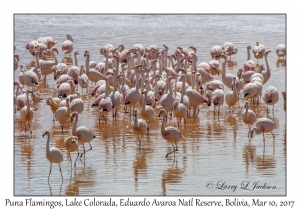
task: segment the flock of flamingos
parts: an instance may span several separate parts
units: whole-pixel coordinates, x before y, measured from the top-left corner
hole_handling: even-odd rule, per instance
[[[252,138],[254,133],[263,135],[263,141],[265,142],[264,134],[270,132],[275,137],[272,131],[276,125],[268,118],[256,118],[256,114],[251,109],[251,103],[264,103],[271,107],[279,101],[279,94],[276,87],[270,86],[263,92],[263,85],[267,83],[271,75],[267,57],[269,53],[264,46],[258,42],[252,47],[247,45],[247,58],[235,76],[226,72],[226,61],[238,52],[231,42],[227,42],[222,46],[217,45],[212,47],[210,52],[212,60],[208,62],[202,62],[197,65],[197,49],[191,45],[189,52],[186,48],[178,47],[173,53],[168,51],[168,45],[163,45],[161,49],[156,45],[145,47],[140,44],[136,44],[130,49],[124,49],[123,45],[115,47],[109,43],[99,50],[105,58],[102,62],[90,61],[90,51],[86,50],[82,53],[86,59],[85,65],[78,66],[77,59],[78,52],[73,49],[73,39],[69,33],[66,41],[62,43],[61,49],[65,56],[74,54],[74,62],[73,66],[58,62],[55,55],[59,52],[56,46],[57,42],[51,37],[42,37],[27,44],[26,48],[36,59],[35,67],[27,70],[18,65],[19,56],[14,54],[14,71],[20,67],[19,81],[15,81],[15,93],[14,97],[15,113],[19,111],[21,120],[24,125],[25,133],[29,129],[31,135],[30,124],[34,118],[35,105],[40,102],[39,96],[34,92],[35,86],[42,82],[46,82],[46,77],[51,74],[56,82],[57,97],[48,97],[46,103],[53,114],[53,121],[58,121],[61,125],[61,130],[63,134],[64,123],[74,119],[72,131],[72,135],[64,140],[66,151],[79,153],[73,165],[76,166],[76,160],[92,148],[91,141],[96,137],[92,129],[85,126],[77,126],[80,115],[84,108],[84,103],[78,91],[78,85],[88,93],[95,96],[92,106],[99,106],[99,123],[108,121],[108,113],[112,113],[112,119],[116,120],[121,109],[133,115],[134,121],[132,128],[134,133],[139,139],[140,147],[142,136],[148,133],[154,118],[154,109],[160,109],[159,116],[163,117],[161,128],[161,134],[164,139],[172,144],[173,151],[165,155],[177,152],[177,142],[185,138],[180,131],[181,126],[186,126],[186,120],[188,116],[196,117],[200,111],[199,107],[203,104],[214,105],[214,114],[219,116],[220,108],[225,102],[229,108],[229,112],[233,112],[233,108],[242,96],[245,101],[245,109],[242,115],[242,120],[249,128],[248,137]],[[50,163],[50,169],[48,181],[51,173],[52,163],[58,163],[63,180],[60,164],[63,160],[63,153],[56,147],[49,148],[50,131],[46,131],[43,136],[47,136],[46,156]],[[278,44],[276,51],[279,59],[285,59],[286,50],[284,45]],[[265,66],[251,60],[251,49],[255,59],[265,59]],[[177,127],[167,126],[168,120],[172,122],[172,114],[177,120]],[[282,91],[282,96],[284,100],[284,110],[286,110],[286,91]],[[222,80],[214,80],[212,76],[222,74]],[[84,152],[80,156],[78,143],[82,144]],[[224,86],[228,87],[231,91],[224,93]],[[89,149],[85,150],[84,143],[91,145]],[[53,56],[50,60],[47,56],[50,51]],[[219,62],[224,59],[223,65]],[[254,123],[255,127],[250,129]]]

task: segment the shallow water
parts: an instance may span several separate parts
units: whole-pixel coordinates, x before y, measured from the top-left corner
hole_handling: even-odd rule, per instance
[[[158,118],[159,109],[155,110],[157,115],[156,120],[151,123],[149,135],[143,137],[141,149],[138,148],[139,143],[131,128],[132,122],[129,115],[120,111],[117,121],[113,121],[110,113],[107,123],[98,123],[98,109],[91,106],[94,98],[83,91],[82,97],[85,102],[85,109],[79,116],[78,124],[93,128],[97,137],[91,142],[92,148],[82,160],[78,160],[76,168],[71,172],[71,165],[62,141],[71,133],[72,125],[69,121],[64,127],[67,132],[62,137],[59,123],[51,121],[53,116],[49,106],[45,105],[45,99],[50,96],[55,96],[55,82],[52,75],[47,76],[47,84],[42,83],[34,91],[40,93],[44,100],[37,105],[32,126],[32,137],[23,130],[18,111],[15,116],[14,157],[14,195],[21,195],[223,195],[286,195],[286,121],[281,92],[286,89],[286,64],[277,60],[276,45],[286,43],[285,22],[285,15],[15,15],[15,28],[14,43],[16,47],[15,53],[20,56],[20,63],[30,68],[33,58],[25,48],[27,43],[40,37],[51,36],[57,41],[58,55],[58,62],[73,63],[73,56],[65,58],[61,50],[61,43],[66,40],[66,34],[70,33],[74,40],[74,49],[79,52],[78,65],[86,63],[83,53],[87,48],[91,55],[91,60],[102,61],[104,57],[99,53],[99,49],[109,42],[115,46],[122,44],[128,49],[138,42],[146,47],[154,43],[161,48],[163,44],[168,45],[170,54],[179,46],[187,48],[194,45],[197,49],[198,63],[211,60],[210,48],[230,40],[238,49],[238,53],[231,57],[232,62],[228,67],[228,73],[235,74],[246,59],[246,45],[254,46],[257,41],[265,45],[271,52],[268,57],[272,77],[263,87],[263,92],[270,85],[276,86],[281,95],[274,112],[267,115],[279,126],[273,131],[276,138],[273,146],[272,134],[267,134],[264,148],[262,135],[255,135],[250,143],[247,136],[248,128],[240,118],[244,108],[243,99],[235,106],[233,115],[228,112],[228,106],[224,105],[219,116],[214,116],[213,107],[201,106],[201,110],[197,118],[187,118],[187,128],[182,127],[181,131],[186,139],[178,144],[179,151],[167,158],[164,156],[172,150],[172,146],[162,138],[160,128],[162,120]],[[47,181],[50,165],[45,155],[46,139],[41,136],[47,129],[52,133],[50,145],[60,148],[64,156],[64,160],[61,164],[63,176],[62,184],[58,165],[53,163],[49,186]],[[252,108],[258,117],[267,117],[266,106],[263,102]],[[252,189],[255,182],[262,185],[276,186],[276,189],[260,189],[248,190],[239,188],[249,182],[248,189]],[[14,72],[15,81],[18,81],[19,69]],[[77,156],[76,152],[71,154],[73,162]],[[221,80],[221,75],[213,78]],[[230,90],[225,87],[225,94]],[[262,58],[259,63],[265,63]],[[234,191],[232,186],[238,186]]]

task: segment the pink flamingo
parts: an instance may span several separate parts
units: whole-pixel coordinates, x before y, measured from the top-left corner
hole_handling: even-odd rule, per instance
[[[268,81],[271,75],[270,69],[267,59],[268,53],[272,52],[270,51],[266,51],[265,53],[264,51],[264,55],[266,66],[266,70],[261,72],[264,78],[263,83],[264,84],[266,84]]]
[[[147,96],[148,92],[146,89],[143,93],[144,94],[144,98],[141,110],[140,109],[140,114],[143,120],[145,120],[147,123],[148,121],[147,126],[147,132],[149,132],[149,128],[152,118],[153,120],[154,114],[154,110],[151,106],[147,105],[146,104],[147,100]]]
[[[85,66],[86,70],[86,74],[89,80],[89,81],[97,83],[95,82],[98,82],[100,80],[104,80],[104,75],[99,72],[96,70],[92,68],[91,70],[89,67],[90,54],[85,52],[84,57],[86,57],[86,62]]]
[[[62,133],[63,135],[63,124],[69,120],[70,118],[71,110],[69,104],[69,98],[66,98],[66,105],[68,106],[64,107],[60,107],[56,110],[55,115],[55,119],[61,123]]]
[[[77,112],[73,112],[71,118],[76,118],[74,124],[73,123],[72,134],[73,136],[77,136],[78,138],[78,143],[80,143],[83,145],[84,151],[81,155],[80,158],[87,152],[92,149],[92,147],[90,143],[96,137],[93,130],[87,127],[83,126],[81,126],[77,127],[77,124],[79,116]],[[85,151],[84,143],[88,143],[90,145],[90,149],[86,150]],[[76,164],[76,161],[75,162]]]
[[[181,118],[185,119],[184,120],[184,125],[186,128],[186,123],[187,111],[188,113],[187,107],[182,103],[178,103],[180,102],[176,101],[173,103],[173,107],[174,117],[178,118],[177,119],[178,125],[178,129],[181,125]]]
[[[83,88],[86,88],[86,92],[88,93],[88,88],[89,80],[86,74],[85,73],[84,67],[82,64],[80,67],[80,71],[78,79],[79,86],[82,88],[82,92],[83,92]]]
[[[173,107],[173,105],[175,101],[175,99],[173,95],[172,89],[170,85],[170,82],[172,79],[171,75],[170,77],[168,77],[167,83],[168,83],[167,87],[168,89],[168,93],[163,95],[160,100],[160,103],[164,110],[168,112],[172,112],[171,111]]]
[[[70,104],[71,112],[77,111],[76,112],[79,114],[83,112],[84,108],[84,101],[80,98],[74,98],[73,101],[72,99]]]
[[[79,55],[78,51],[75,51],[74,54],[74,58],[75,64],[69,69],[67,73],[70,77],[74,78],[74,82],[77,86],[78,82],[78,79],[80,71],[78,67],[77,55]]]
[[[19,55],[15,54],[14,57],[14,71],[18,69]]]
[[[69,34],[67,34],[67,40],[63,42],[62,47],[62,51],[65,55],[66,58],[66,54],[71,54],[73,50],[73,39],[71,35]]]
[[[45,38],[47,42],[47,47],[49,51],[52,47],[54,47],[55,44],[57,44],[57,40],[56,42],[53,37],[47,36]]]
[[[263,58],[264,54],[264,53],[266,50],[265,46],[261,44],[258,42],[255,43],[257,44],[253,47],[252,51],[254,56],[257,60],[257,64],[258,63],[258,59],[259,59]]]
[[[177,143],[180,141],[185,139],[186,138],[182,135],[178,129],[172,126],[165,127],[167,114],[166,110],[162,109],[161,109],[159,113],[159,118],[162,114],[163,118],[161,128],[161,132],[162,136],[166,141],[171,142],[173,147],[173,151],[168,153],[167,153],[165,157],[167,158],[169,154],[174,153],[174,158],[175,156],[175,151],[178,151],[177,147]],[[174,146],[175,143],[175,148]]]
[[[225,101],[226,103],[229,107],[229,111],[232,112],[234,111],[230,108],[236,105],[235,104],[238,102],[238,97],[236,87],[235,80],[236,82],[236,77],[233,77],[232,80],[232,91],[228,92],[225,96]]]
[[[27,70],[23,68],[23,65],[20,65],[20,72],[18,77],[19,79],[19,83],[23,85],[25,85],[24,78],[24,74],[26,71]]]
[[[99,122],[100,124],[100,120],[101,116],[103,116],[105,120],[105,124],[107,119],[107,115],[112,109],[112,101],[110,97],[109,98],[108,87],[109,89],[108,77],[105,77],[104,79],[106,83],[105,93],[104,97],[100,100],[99,105],[99,114],[100,112]]]
[[[71,172],[72,170],[72,165],[71,152],[73,152],[77,151],[78,154],[74,164],[74,168],[76,166],[76,162],[79,156],[79,150],[78,152],[79,147],[78,142],[78,137],[74,136],[70,136],[64,140],[64,145],[69,154],[70,158],[71,166]]]
[[[222,47],[222,49],[228,57],[229,55],[231,60],[231,55],[236,54],[237,52],[237,48],[233,46],[233,43],[229,42],[225,42]]]
[[[46,81],[46,76],[49,74],[53,73],[52,65],[53,67],[53,65],[57,65],[58,63],[57,59],[54,52],[56,52],[58,55],[58,51],[55,47],[51,49],[52,55],[53,53],[54,61],[50,61],[40,60],[39,61],[41,72],[42,75],[45,75],[44,81]]]
[[[58,91],[58,97],[61,98],[66,98],[68,95],[76,93],[75,92],[75,85],[73,80],[71,79],[66,82],[67,83],[62,83],[59,87],[57,93]]]
[[[218,59],[219,59],[223,52],[222,47],[218,45],[216,45],[212,47],[210,51],[210,53],[212,58],[217,60]]]
[[[116,61],[116,69],[113,69],[113,79],[114,87],[113,92],[111,92],[110,96],[112,103],[112,109],[116,110],[113,113],[113,119],[117,120],[116,119],[117,115],[117,111],[120,106],[123,99],[121,93],[117,90],[117,86],[116,75],[118,74],[119,70],[119,57],[115,56],[114,57]]]
[[[273,105],[273,112],[274,110],[274,105],[278,102],[279,98],[279,96],[277,88],[273,86],[269,86],[266,90],[263,96],[263,99],[264,101],[267,105],[267,110],[269,105]]]
[[[250,137],[253,138],[253,133],[259,134],[263,133],[263,138],[264,146],[265,148],[265,140],[264,133],[268,133],[270,132],[273,136],[273,143],[274,145],[275,136],[272,132],[273,130],[276,126],[272,120],[267,118],[259,118],[256,122],[256,127],[254,128],[250,131]]]
[[[219,109],[218,110],[218,114],[219,116],[220,106],[222,106],[224,102],[224,91],[221,89],[215,89],[217,90],[213,91],[212,95],[212,99],[211,99],[214,106],[214,115],[215,113],[215,109],[218,105]]]
[[[279,44],[276,48],[276,54],[278,55],[278,59],[280,59],[281,56],[283,60],[286,55],[286,49],[285,45],[281,44]]]

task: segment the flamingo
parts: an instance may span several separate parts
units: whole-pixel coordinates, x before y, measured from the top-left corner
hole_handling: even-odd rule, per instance
[[[162,109],[161,109],[159,113],[159,117],[162,116],[163,116],[163,118],[161,126],[161,132],[162,136],[166,141],[171,142],[173,147],[173,151],[168,153],[167,153],[165,157],[167,158],[169,154],[170,154],[174,152],[174,158],[175,156],[175,151],[178,151],[177,147],[177,143],[180,141],[185,139],[186,138],[182,135],[178,129],[172,126],[165,127],[167,114],[166,110]],[[175,143],[175,148],[174,146]]]
[[[135,135],[137,135],[139,140],[139,149],[141,146],[141,140],[142,136],[146,134],[147,130],[147,126],[148,127],[146,123],[143,119],[138,119],[137,116],[137,110],[138,109],[134,108],[133,113],[134,119],[134,123],[132,128]]]
[[[51,50],[52,53],[54,58],[54,61],[51,61],[39,60],[39,63],[42,76],[43,75],[45,75],[44,80],[45,82],[46,80],[46,76],[49,74],[53,73],[52,65],[53,67],[53,65],[57,65],[58,63],[57,59],[54,52],[56,52],[58,55],[58,51],[54,46]]]
[[[208,90],[215,91],[217,89],[225,90],[224,89],[224,83],[222,81],[218,80],[212,80],[211,82],[206,85],[206,89]]]
[[[85,66],[86,70],[86,74],[89,80],[89,81],[97,83],[95,82],[97,82],[104,79],[104,75],[99,72],[93,68],[91,70],[89,67],[90,54],[85,52],[84,55],[85,58],[86,56],[86,62]]]
[[[236,49],[233,45],[233,43],[229,42],[225,42],[222,47],[222,49],[228,57],[229,55],[230,57],[230,61],[231,59],[231,55],[236,54],[237,52],[237,47]]]
[[[77,111],[76,112],[79,114],[83,112],[84,108],[84,101],[80,98],[74,98],[73,101],[72,99],[70,104],[71,112]]]
[[[34,86],[38,85],[38,80],[39,82],[38,76],[32,71],[25,71],[24,74],[24,84],[29,87],[36,87]]]
[[[264,78],[263,83],[264,84],[266,84],[269,79],[271,75],[270,69],[267,59],[268,53],[272,52],[270,51],[266,51],[265,53],[264,51],[264,55],[266,66],[266,70],[261,72]]]
[[[219,60],[214,60],[214,59],[208,62],[209,67],[209,71],[211,74],[212,75],[218,75],[223,72],[222,68],[221,68]],[[204,63],[203,61],[202,63]]]
[[[216,45],[212,47],[210,51],[210,53],[212,58],[217,60],[218,59],[219,59],[223,52],[222,47],[218,45]]]
[[[78,142],[78,137],[74,136],[70,136],[64,140],[64,145],[69,154],[70,158],[71,166],[71,172],[72,170],[72,165],[71,152],[73,152],[77,151],[78,154],[76,159],[74,163],[74,167],[76,166],[76,162],[79,156],[79,150],[78,152],[79,147]]]
[[[147,132],[149,132],[149,128],[152,118],[153,120],[154,114],[154,110],[150,105],[146,105],[147,100],[148,90],[146,90],[142,93],[144,94],[144,98],[141,110],[140,109],[140,114],[143,120],[147,121],[148,122],[147,125]]]
[[[56,42],[53,37],[47,36],[45,38],[47,42],[47,47],[49,51],[55,44],[57,44],[57,40]]]
[[[47,97],[46,104],[49,105],[51,108],[51,110],[53,114],[53,121],[54,121],[56,109],[57,110],[60,106],[61,99],[59,98],[55,98],[49,97],[48,99]]]
[[[77,86],[78,82],[78,78],[80,73],[80,71],[78,67],[77,55],[79,55],[78,51],[75,51],[74,54],[74,60],[75,64],[69,69],[67,73],[70,77],[74,78],[74,82]]]
[[[61,84],[69,82],[67,81],[69,80],[73,80],[74,82],[74,78],[69,76],[70,75],[64,74],[62,74],[56,81],[56,87],[59,88]]]
[[[59,107],[56,111],[54,117],[55,115],[55,119],[61,123],[62,131],[62,135],[63,133],[63,124],[69,120],[70,118],[71,110],[69,104],[69,100],[70,102],[69,98],[66,98],[66,107]]]
[[[283,91],[282,94],[284,101],[283,108],[285,112],[286,110],[286,91]]]
[[[88,88],[89,80],[86,74],[85,75],[84,67],[82,64],[80,67],[80,73],[78,78],[78,82],[81,88],[82,88],[82,92],[83,92],[83,88],[86,88],[86,92],[88,93]]]
[[[98,107],[99,105],[99,114],[100,112],[99,122],[100,124],[100,120],[101,116],[103,116],[105,120],[105,124],[106,122],[108,111],[109,113],[112,109],[112,105],[113,106],[111,98],[109,96],[108,90],[109,86],[108,77],[105,77],[104,79],[106,83],[105,84],[105,88],[106,86],[104,96],[100,101]]]
[[[257,60],[257,64],[258,63],[258,59],[259,59],[263,58],[264,54],[264,53],[266,50],[265,46],[261,44],[258,42],[255,43],[257,44],[253,47],[252,51],[254,56]]]
[[[234,112],[233,111],[231,108],[232,106],[236,106],[235,105],[238,101],[238,97],[236,89],[235,80],[236,82],[236,77],[233,77],[232,80],[232,91],[228,92],[225,96],[225,101],[228,106],[229,106],[229,111],[232,112],[230,111]]]
[[[78,143],[80,143],[83,145],[84,151],[81,155],[80,158],[87,152],[92,149],[92,147],[90,143],[96,137],[93,130],[87,127],[83,126],[81,126],[77,127],[78,118],[79,118],[78,114],[77,112],[73,112],[71,118],[76,118],[74,124],[73,123],[72,134],[73,136],[77,136],[78,138]],[[85,150],[84,143],[89,143],[91,149]],[[76,164],[76,161],[75,162]]]
[[[112,103],[112,109],[116,110],[113,113],[113,119],[115,119],[116,120],[118,108],[119,108],[123,99],[121,94],[117,89],[117,84],[116,77],[119,71],[119,57],[115,56],[114,57],[116,61],[116,69],[113,69],[113,79],[114,87],[113,92],[111,92],[110,96]]]
[[[195,74],[195,72],[193,72],[194,76],[192,78],[192,88],[190,88],[186,89],[186,95],[187,95],[189,99],[190,107],[193,107],[194,110],[193,113],[194,116],[197,116],[200,110],[198,107],[201,104],[205,102],[208,102],[208,98],[207,98],[199,93],[198,90],[198,84],[199,83],[195,83],[196,75],[200,73]],[[196,84],[196,88],[194,88],[194,85]],[[196,110],[197,108],[197,112],[196,114]]]
[[[215,109],[218,105],[219,106],[218,113],[219,116],[220,106],[222,106],[224,102],[224,91],[221,89],[217,89],[215,90],[214,90],[212,94],[212,98],[211,100],[214,106],[214,115],[215,113]]]
[[[285,45],[281,44],[279,44],[276,48],[276,53],[278,57],[278,61],[280,58],[281,56],[283,60],[286,54],[286,49]]]
[[[163,95],[160,100],[160,103],[164,110],[168,112],[170,112],[172,110],[174,102],[175,102],[175,99],[173,95],[172,90],[170,83],[171,79],[172,81],[172,76],[171,76],[169,77],[168,78],[167,83],[168,83],[167,87],[168,89],[168,93]]]
[[[64,52],[66,58],[66,54],[71,54],[73,50],[73,39],[71,35],[69,34],[67,34],[67,40],[63,42],[62,47],[62,52]]]
[[[186,108],[189,108],[190,106],[189,98],[186,94],[186,78],[184,74],[182,76],[182,85],[181,94],[179,102],[186,106]]]
[[[14,71],[18,69],[19,55],[15,54],[14,57]]]
[[[134,107],[138,102],[141,95],[141,91],[139,89],[139,82],[137,82],[136,81],[135,87],[132,88],[126,91],[125,99],[124,101],[124,105],[128,105],[130,106],[130,110],[131,112],[131,107]],[[138,69],[136,73],[137,79],[137,81],[139,80],[139,71]]]
[[[48,182],[49,184],[49,180],[51,172],[52,167],[52,163],[58,163],[60,172],[61,173],[62,183],[63,181],[63,177],[60,164],[63,160],[63,155],[60,149],[53,147],[49,148],[50,133],[51,132],[47,131],[43,134],[43,138],[46,134],[47,136],[46,153],[46,158],[49,160],[50,164],[50,169],[48,177]]]
[[[187,108],[184,104],[177,101],[176,100],[173,104],[173,109],[174,115],[177,119],[178,125],[178,129],[181,125],[181,118],[185,119],[184,120],[184,125],[186,128],[186,122],[187,112]]]
[[[254,61],[252,59],[251,61],[250,53],[251,47],[249,44],[246,49],[247,51],[247,58],[243,65],[243,68],[244,72],[249,71],[255,71],[255,66],[256,66]]]
[[[33,119],[34,115],[33,117],[33,111],[31,107],[30,106],[29,93],[33,93],[31,91],[27,90],[26,93],[27,105],[23,107],[20,111],[20,118],[23,123],[24,123],[25,130],[26,132],[26,123],[28,122],[30,130],[30,134],[32,135],[32,130],[31,132],[30,124]]]
[[[232,88],[232,79],[235,78],[235,75],[231,74],[226,74],[227,67],[226,62],[227,64],[227,56],[225,55],[222,56],[224,60],[224,68],[222,74],[222,81],[226,87],[227,86],[228,88]],[[235,85],[238,86],[239,86],[239,81],[235,80]]]
[[[263,137],[264,147],[265,145],[265,140],[264,133],[268,133],[270,132],[273,136],[273,143],[274,145],[275,136],[272,132],[273,130],[276,126],[272,120],[268,118],[259,118],[256,122],[256,127],[254,128],[250,131],[250,136],[252,140],[253,136],[253,133],[259,134],[263,133]]]
[[[273,112],[274,110],[274,105],[278,102],[279,98],[279,96],[277,88],[273,86],[269,86],[266,90],[263,96],[263,101],[268,105],[266,106],[271,105],[273,105]]]
[[[256,84],[252,83],[247,83],[243,88],[244,98],[249,99],[251,99],[256,96],[258,88]]]
[[[29,52],[30,54],[34,56],[35,47],[35,45],[36,47],[39,42],[36,40],[34,40],[26,44],[26,48]]]
[[[66,98],[68,95],[76,93],[75,92],[75,85],[73,80],[71,79],[69,79],[66,83],[62,83],[59,87],[57,93],[58,91],[58,96],[59,98],[63,97],[61,98]]]
[[[254,111],[253,113],[253,111],[249,109],[249,105],[248,101],[245,101],[245,109],[243,113],[242,114],[242,119],[244,123],[248,125],[249,129],[248,134],[248,138],[251,130],[251,125],[253,125],[256,121],[256,115]]]

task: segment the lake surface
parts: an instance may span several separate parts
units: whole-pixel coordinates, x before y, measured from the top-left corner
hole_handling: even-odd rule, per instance
[[[273,132],[276,138],[273,146],[272,134],[266,134],[265,148],[262,135],[254,135],[252,141],[247,140],[248,128],[243,122],[241,117],[245,104],[242,98],[234,108],[234,113],[230,114],[225,103],[218,118],[214,115],[213,106],[202,105],[196,118],[188,117],[186,128],[182,127],[180,132],[187,138],[179,143],[175,158],[172,154],[166,159],[165,154],[171,151],[172,145],[163,139],[160,130],[162,119],[158,117],[159,109],[155,109],[156,119],[150,124],[150,134],[143,137],[141,149],[138,149],[139,143],[131,128],[133,120],[121,110],[115,122],[109,113],[107,123],[98,123],[99,114],[97,107],[90,107],[94,99],[90,94],[81,94],[85,104],[84,111],[80,114],[78,124],[92,128],[95,132],[96,138],[91,142],[92,148],[82,160],[78,160],[76,168],[71,172],[71,166],[63,140],[71,133],[72,123],[66,122],[64,128],[67,132],[62,137],[60,123],[52,121],[53,117],[50,107],[45,104],[45,99],[51,96],[56,96],[53,75],[47,76],[47,84],[42,83],[33,90],[39,93],[44,100],[38,104],[31,127],[33,132],[32,137],[25,133],[18,111],[14,117],[14,195],[80,195],[84,196],[95,195],[170,195],[174,196],[185,195],[195,196],[202,195],[286,195],[286,114],[283,108],[283,100],[281,92],[286,89],[286,67],[284,62],[278,60],[276,53],[276,45],[286,43],[286,15],[280,15],[14,15],[14,43],[20,59],[19,63],[29,68],[33,63],[33,56],[29,54],[25,47],[27,43],[40,37],[51,36],[57,41],[56,47],[59,51],[58,62],[72,63],[73,55],[65,59],[60,47],[69,32],[74,39],[74,49],[78,51],[78,65],[85,64],[84,50],[89,49],[92,60],[99,62],[105,58],[98,51],[106,44],[112,44],[116,47],[121,43],[128,49],[138,42],[146,47],[156,43],[162,50],[165,43],[169,48],[169,54],[173,53],[178,46],[188,48],[192,46],[197,47],[198,63],[211,61],[210,50],[214,45],[220,45],[229,40],[239,51],[231,57],[231,62],[228,66],[228,73],[236,74],[247,57],[246,45],[254,46],[257,41],[265,45],[270,52],[268,58],[272,77],[263,87],[263,94],[267,87],[274,86],[279,90],[280,98],[273,113],[267,114],[265,102],[252,107],[258,117],[269,117],[278,125]],[[62,183],[58,165],[53,163],[49,186],[47,181],[50,165],[46,157],[46,138],[41,137],[46,130],[51,131],[50,145],[58,147],[63,152],[64,160],[61,164],[63,177]],[[19,69],[14,72],[15,81],[18,81]],[[72,156],[72,161],[76,160],[76,151]],[[221,75],[213,78],[221,81]],[[264,58],[258,61],[265,65]],[[239,187],[248,185],[245,190]],[[225,93],[231,91],[225,87]],[[256,183],[257,188],[251,190]],[[91,84],[90,90],[95,85]],[[251,52],[251,58],[255,60]]]

